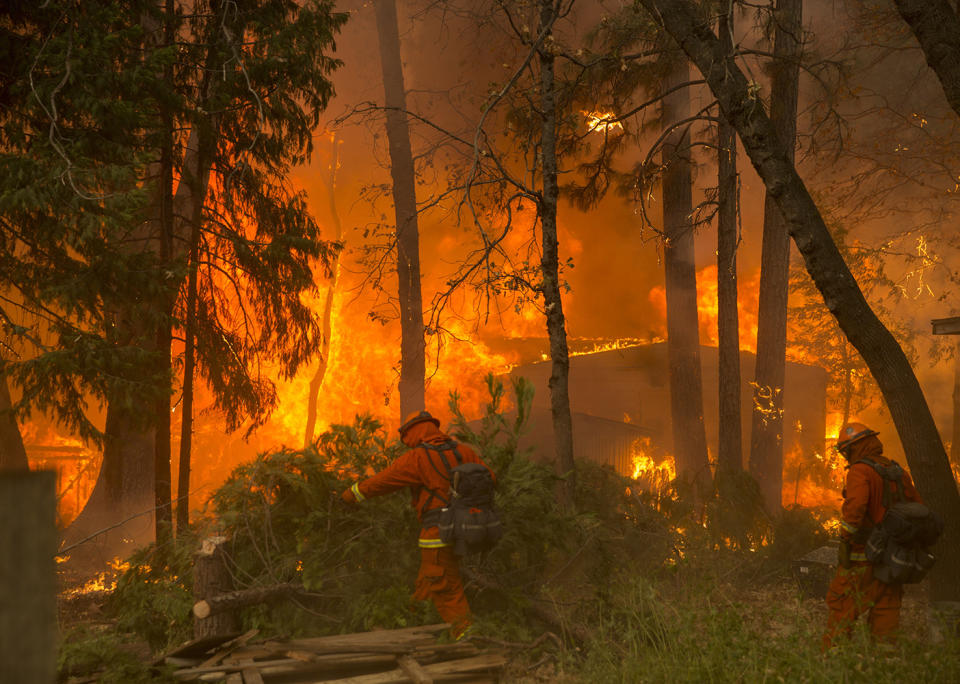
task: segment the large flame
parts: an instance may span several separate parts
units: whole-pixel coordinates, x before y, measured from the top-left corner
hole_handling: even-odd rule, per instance
[[[631,472],[628,476],[636,482],[637,489],[649,495],[655,507],[659,509],[662,502],[672,495],[671,486],[676,477],[676,471],[673,456],[668,453],[657,457],[650,438],[637,438],[631,446]]]
[[[796,506],[838,509],[841,502],[846,462],[836,449],[829,447],[823,453],[804,453],[798,446],[784,454],[782,504],[786,507]],[[842,413],[833,411],[828,413],[826,420],[825,442],[830,445],[835,440],[843,419]]]
[[[709,265],[697,271],[696,277],[697,297],[700,342],[704,345],[713,346],[718,345],[718,286],[716,265]],[[738,278],[738,331],[741,350],[755,352],[756,348],[759,281],[759,268],[747,277]],[[649,299],[660,313],[662,337],[666,335],[665,323],[666,319],[666,294],[664,286],[656,286],[649,291]]]

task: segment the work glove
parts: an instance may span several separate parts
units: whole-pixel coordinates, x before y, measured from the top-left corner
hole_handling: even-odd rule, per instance
[[[841,540],[838,549],[838,566],[845,569],[851,568],[850,553],[850,542],[847,540]]]

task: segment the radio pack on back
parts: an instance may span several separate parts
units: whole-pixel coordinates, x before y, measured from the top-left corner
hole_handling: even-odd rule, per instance
[[[866,543],[866,558],[874,565],[873,574],[876,579],[887,584],[903,584],[920,582],[937,560],[928,548],[936,542],[943,530],[943,522],[939,515],[920,502],[905,500],[902,480],[904,472],[901,466],[893,461],[886,466],[865,458],[859,461],[873,468],[883,479],[883,504],[886,512],[882,520],[872,529]]]
[[[451,441],[440,445],[422,444],[424,448],[440,452],[440,460],[447,469],[450,486],[447,498],[435,492],[430,492],[445,504],[444,508],[431,510],[430,523],[438,526],[441,540],[453,547],[454,553],[461,556],[488,551],[501,538],[503,531],[502,523],[494,505],[495,482],[486,464],[472,462],[464,463],[456,447],[458,443]],[[445,455],[452,452],[458,465],[451,465]]]

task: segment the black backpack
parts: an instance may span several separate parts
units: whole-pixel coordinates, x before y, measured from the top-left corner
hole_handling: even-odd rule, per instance
[[[502,536],[502,523],[494,505],[494,495],[495,483],[488,468],[482,463],[469,462],[464,464],[455,442],[451,441],[440,445],[420,444],[426,449],[437,453],[446,470],[445,478],[451,483],[446,497],[428,488],[430,494],[445,504],[443,508],[430,510],[424,514],[422,522],[426,526],[438,525],[441,541],[452,546],[455,554],[461,556],[488,551]],[[457,465],[453,466],[447,456],[447,452],[453,452]],[[429,462],[436,467],[433,457]]]
[[[865,549],[867,560],[874,564],[873,574],[876,579],[887,584],[903,584],[920,582],[926,575],[936,560],[928,548],[936,542],[943,530],[943,522],[940,516],[921,503],[904,500],[902,477],[905,471],[895,461],[885,466],[868,459],[861,459],[863,463],[873,468],[883,479],[883,504],[886,510],[884,517],[870,532]],[[890,481],[896,485],[895,492],[891,491]]]

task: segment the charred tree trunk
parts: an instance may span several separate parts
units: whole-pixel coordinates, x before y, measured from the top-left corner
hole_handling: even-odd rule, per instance
[[[144,425],[144,417],[153,415],[155,405],[147,401],[129,405],[119,399],[108,403],[105,427],[105,439],[100,473],[88,501],[79,515],[65,532],[64,544],[70,545],[101,531],[103,535],[90,541],[100,552],[101,560],[128,552],[136,544],[142,544],[153,540],[155,532],[153,513],[155,502],[155,451],[154,428]],[[82,547],[70,555],[77,556],[83,553]]]
[[[538,210],[540,214],[542,233],[542,255],[541,259],[542,291],[546,315],[551,361],[551,375],[549,381],[550,399],[556,454],[556,470],[563,479],[560,492],[561,503],[571,506],[575,489],[572,425],[569,396],[569,355],[562,302],[559,266],[559,249],[557,227],[557,209],[559,192],[557,176],[556,137],[557,118],[554,74],[555,58],[549,47],[551,42],[549,30],[556,18],[556,9],[550,0],[541,0],[540,32],[549,31],[539,54],[541,74],[541,110],[542,122],[541,137],[543,184]]]
[[[191,236],[186,302],[186,318],[184,324],[184,361],[181,412],[181,431],[178,463],[177,512],[177,536],[184,534],[189,527],[190,485],[193,422],[193,411],[195,368],[195,344],[198,297],[198,282],[200,242],[200,217],[197,216]]]
[[[786,326],[789,273],[790,239],[785,220],[769,191],[765,196],[759,296],[757,346],[749,464],[750,472],[759,484],[768,513],[775,514],[781,510],[783,477],[783,405],[785,366]],[[771,90],[770,119],[790,163],[794,160],[801,38],[802,0],[778,0],[773,16],[775,25],[773,72]]]
[[[850,356],[849,344],[843,344],[843,356],[842,356],[844,372],[842,390],[842,420],[840,424],[840,428],[850,421],[853,396],[852,360]]]
[[[0,471],[24,471],[29,470],[29,464],[18,422],[12,410],[12,401],[9,389],[9,385],[6,377],[1,377],[0,382]]]
[[[325,299],[323,323],[323,335],[318,365],[309,385],[307,416],[304,441],[304,448],[308,447],[314,442],[318,397],[329,363],[332,329],[332,320],[335,297],[339,276],[340,257],[338,252],[333,265],[330,281]],[[342,226],[335,202],[336,173],[339,167],[339,142],[334,134],[331,139],[331,165],[325,183],[328,198],[330,217],[335,230],[335,240],[339,243],[342,239]]]
[[[718,126],[718,247],[717,251],[718,307],[718,365],[719,409],[717,475],[741,472],[743,466],[741,410],[741,378],[738,311],[737,266],[738,232],[738,190],[736,134],[732,126],[722,116]],[[731,1],[720,15],[718,28],[721,41],[732,51],[733,6]]]
[[[955,465],[960,465],[960,340],[955,345],[954,370],[954,380],[952,396],[952,434],[950,454],[950,460]]]
[[[177,296],[177,289],[168,286],[166,299],[167,316],[164,322],[159,324],[157,346],[162,355],[163,371],[167,391],[158,399],[155,415],[156,422],[155,443],[155,538],[159,544],[172,536],[171,433],[170,391],[173,373],[171,359],[172,335],[170,325]],[[173,251],[174,218],[173,213],[173,144],[174,128],[173,113],[165,106],[161,112],[163,138],[161,143],[159,198],[159,250],[161,263],[166,265],[171,263]],[[163,45],[168,48],[174,42],[174,0],[166,0],[164,10]],[[164,67],[164,81],[173,84],[172,64]]]
[[[192,461],[193,413],[196,361],[195,345],[199,297],[199,268],[205,205],[213,157],[219,132],[219,115],[214,115],[199,120],[191,131],[181,182],[174,200],[179,215],[185,217],[179,233],[189,233],[187,252],[188,271],[184,331],[184,370],[181,421],[181,437],[178,461],[177,511],[177,534],[185,533],[189,526],[190,488]],[[203,110],[207,110],[211,95],[209,69],[201,85],[204,94]],[[212,63],[213,47],[206,61]]]
[[[169,391],[164,402],[145,391],[131,396],[108,396],[103,455],[100,473],[87,504],[65,533],[63,542],[69,544],[103,530],[107,533],[95,541],[106,548],[124,547],[128,542],[145,543],[155,534],[154,513],[162,498],[165,502],[166,516],[170,515],[169,435],[157,437],[158,426],[165,424],[169,433]],[[189,230],[200,220],[219,128],[217,115],[212,116],[191,129],[180,165],[181,179],[174,196],[171,183],[165,183],[165,192],[159,191],[154,213],[141,228],[142,236],[129,242],[165,256],[169,263],[186,257]],[[113,312],[107,338],[114,344],[140,347],[146,354],[158,354],[160,363],[146,371],[145,385],[159,381],[170,386],[170,329],[174,302],[181,283],[170,281],[168,301],[145,300],[124,310]],[[211,19],[210,45],[200,91],[208,95],[216,52],[215,37],[220,35],[227,6],[221,3],[217,16]],[[155,483],[162,469],[162,454],[166,454],[166,494],[158,493]],[[151,17],[144,17],[145,29],[152,32],[160,29]],[[156,174],[161,179],[163,164],[158,160]],[[171,5],[166,3],[167,18],[173,17]],[[164,407],[165,418],[159,417],[161,403]],[[168,326],[164,334],[157,327]]]
[[[949,0],[893,0],[901,16],[908,25],[921,46],[929,65],[940,81],[949,104],[960,117],[960,16]]]
[[[155,511],[155,538],[158,544],[169,541],[172,537],[171,427],[170,390],[165,390],[157,402],[155,414],[156,424],[154,446],[154,463]],[[172,335],[169,325],[164,325],[159,332],[158,346],[164,357],[164,375],[169,383],[172,377],[171,350]]]
[[[401,417],[424,408],[425,347],[420,273],[419,236],[416,200],[415,174],[408,127],[396,7],[394,0],[378,0],[375,4],[386,105],[386,127],[389,144],[396,226],[397,252],[397,266],[401,328],[401,369],[399,387]]]
[[[935,602],[960,600],[960,583],[955,582],[960,566],[960,497],[944,447],[920,386],[901,347],[871,309],[844,260],[810,194],[782,146],[775,129],[732,56],[722,48],[696,4],[688,0],[641,0],[701,71],[727,119],[734,125],[755,169],[787,220],[788,229],[814,282],[850,343],[858,350],[878,384],[902,442],[912,474],[927,504],[942,515],[947,525],[936,551],[941,559],[931,572],[931,597]]]
[[[673,446],[678,476],[692,486],[694,496],[700,501],[706,496],[711,482],[705,435],[696,285],[696,271],[692,217],[692,169],[688,126],[682,125],[668,136],[662,150],[663,176],[662,182],[666,311]],[[690,116],[689,91],[681,88],[663,98],[662,125],[669,126]],[[681,60],[663,87],[670,88],[689,81],[689,70],[686,60]]]

